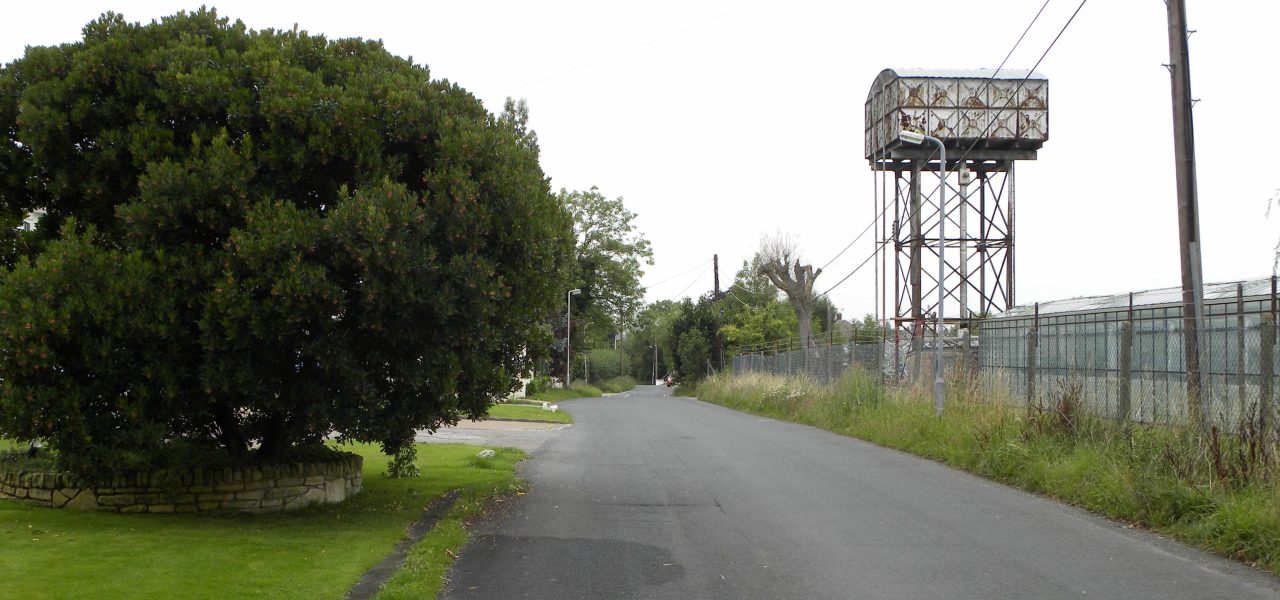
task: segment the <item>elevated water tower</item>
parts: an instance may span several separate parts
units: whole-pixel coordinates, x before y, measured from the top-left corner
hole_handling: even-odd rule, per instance
[[[1014,244],[1015,161],[1033,160],[1048,137],[1048,80],[1040,74],[1026,71],[885,69],[876,77],[865,103],[865,155],[875,173],[875,200],[880,254],[876,257],[881,315],[892,320],[899,341],[915,340],[917,349],[925,332],[940,316],[945,323],[966,323],[983,315],[998,313],[1015,305]],[[905,128],[940,138],[946,147],[946,185],[939,198],[937,171],[942,168],[935,146],[906,144],[898,137]],[[945,289],[944,315],[937,315],[938,285]],[[942,252],[945,264],[940,282],[936,265]],[[944,245],[937,234],[942,219],[946,219]]]

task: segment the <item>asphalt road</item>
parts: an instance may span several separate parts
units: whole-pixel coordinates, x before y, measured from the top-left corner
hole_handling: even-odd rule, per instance
[[[524,470],[531,492],[476,525],[475,536],[452,569],[446,598],[536,599],[961,598],[1280,598],[1280,579],[1093,516],[1085,512],[943,467],[935,463],[807,427],[759,418],[689,399],[668,397],[666,388],[641,387],[629,395],[564,402],[577,424],[546,440]]]

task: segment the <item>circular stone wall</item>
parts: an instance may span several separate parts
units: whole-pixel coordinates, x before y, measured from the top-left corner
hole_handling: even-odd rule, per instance
[[[109,485],[80,486],[66,473],[39,473],[6,471],[0,463],[0,497],[25,501],[56,508],[121,512],[182,513],[209,512],[278,512],[318,504],[338,503],[361,491],[363,458],[357,455],[347,454],[340,459],[318,463],[283,464],[217,469],[196,469],[184,471],[159,471],[114,478]]]

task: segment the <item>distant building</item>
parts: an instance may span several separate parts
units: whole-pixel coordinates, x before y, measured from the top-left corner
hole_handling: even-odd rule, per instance
[[[36,228],[38,223],[48,212],[44,209],[37,209],[27,214],[19,228],[20,231],[34,231]]]

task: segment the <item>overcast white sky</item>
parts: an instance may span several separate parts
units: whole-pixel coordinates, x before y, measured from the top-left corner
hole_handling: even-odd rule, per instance
[[[649,0],[642,2],[563,1],[273,2],[236,0],[212,4],[223,14],[257,29],[298,27],[327,36],[381,38],[392,52],[430,66],[433,76],[458,82],[497,112],[506,96],[526,97],[542,148],[543,167],[556,189],[598,187],[607,196],[623,196],[653,246],[656,262],[645,277],[651,301],[710,290],[711,272],[697,266],[719,252],[725,287],[766,231],[797,234],[805,257],[818,266],[827,262],[873,219],[871,171],[863,157],[863,102],[874,78],[882,68],[995,68],[1042,4],[1033,0],[862,2],[803,0]],[[1050,137],[1037,161],[1019,164],[1018,175],[1016,275],[1018,303],[1179,285],[1169,78],[1165,4],[1160,0],[1090,1],[1038,69],[1050,82]],[[1194,96],[1205,279],[1222,281],[1269,276],[1280,216],[1264,219],[1266,202],[1280,186],[1280,150],[1267,138],[1280,95],[1274,68],[1280,2],[1188,0]],[[135,22],[199,6],[176,1],[121,1],[111,2],[25,2],[7,6],[0,24],[0,62],[19,58],[25,46],[77,41],[82,25],[109,9]],[[1030,69],[1080,2],[1053,0],[1005,68]],[[831,294],[846,315],[873,311],[873,270],[869,265]],[[814,288],[824,291],[873,252],[869,235],[827,269]]]

